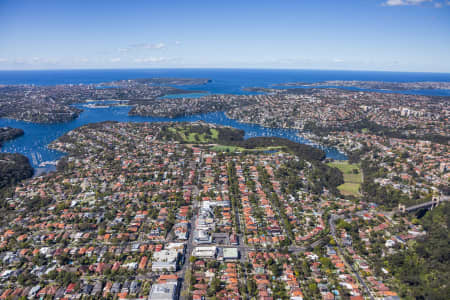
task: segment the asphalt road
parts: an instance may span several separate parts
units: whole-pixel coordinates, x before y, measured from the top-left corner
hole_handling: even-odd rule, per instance
[[[186,297],[183,296],[183,292],[187,289],[189,284],[185,284],[185,276],[186,272],[190,266],[190,262],[189,258],[191,257],[192,251],[194,247],[193,242],[193,238],[194,234],[193,233],[195,225],[196,218],[196,214],[194,212],[190,221],[190,223],[189,238],[187,242],[185,254],[185,258],[184,263],[180,271],[177,272],[178,277],[179,277],[181,282],[180,293],[180,300],[186,300]],[[196,205],[193,206],[196,207]]]

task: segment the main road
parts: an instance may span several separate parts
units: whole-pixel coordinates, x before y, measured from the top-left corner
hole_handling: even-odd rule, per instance
[[[195,209],[197,205],[197,201],[195,200],[193,207],[193,211],[192,216],[190,221],[189,236],[186,247],[186,249],[184,257],[184,263],[180,271],[177,272],[178,277],[179,277],[181,282],[180,293],[180,300],[184,300],[188,299],[183,295],[187,294],[187,290],[189,286],[190,283],[185,283],[185,278],[186,272],[190,266],[190,258],[193,250],[194,244],[193,246],[194,231],[196,219],[197,214],[195,213]]]

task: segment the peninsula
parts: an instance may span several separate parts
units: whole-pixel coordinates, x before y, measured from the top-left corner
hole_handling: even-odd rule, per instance
[[[18,128],[4,127],[0,127],[0,147],[2,146],[2,142],[3,142],[14,139],[24,134],[24,132],[23,130]]]
[[[450,90],[450,82],[435,82],[431,81],[417,82],[399,82],[377,81],[359,81],[355,80],[351,81],[339,80],[335,80],[331,81],[325,81],[312,83],[300,82],[294,82],[278,84],[274,86],[287,87],[293,87],[297,86],[312,87],[324,86],[337,87],[351,87],[365,89],[392,90],[390,91],[422,90]]]
[[[52,86],[20,85],[4,85],[0,86],[0,118],[10,118],[18,120],[36,123],[58,123],[70,121],[78,117],[83,110],[72,105],[97,100],[126,100],[128,105],[132,105],[146,103],[166,95],[174,94],[197,93],[201,91],[179,89],[169,85],[190,85],[195,84],[199,85],[206,84],[210,80],[204,79],[149,78],[151,79],[120,80],[112,82],[93,84],[68,84]]]

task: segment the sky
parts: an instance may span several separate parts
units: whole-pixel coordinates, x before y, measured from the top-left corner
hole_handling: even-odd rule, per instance
[[[127,68],[270,68],[293,69],[376,70],[388,71],[441,72],[450,73],[450,0],[254,0],[201,1],[153,0],[106,1],[100,0],[0,0],[0,70]]]

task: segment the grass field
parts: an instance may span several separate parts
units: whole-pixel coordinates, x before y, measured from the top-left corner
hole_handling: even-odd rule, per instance
[[[218,145],[216,145],[212,147],[211,146],[211,150],[219,152],[228,152],[241,151],[241,152],[245,150],[245,149],[240,147],[234,146]]]
[[[210,130],[212,139],[217,140],[219,137],[219,133],[217,129],[211,128]]]
[[[359,164],[351,164],[346,161],[336,161],[328,164],[329,166],[338,168],[343,174],[344,180],[344,184],[338,186],[338,188],[342,194],[347,195],[359,196],[359,188],[363,180],[361,170]],[[354,172],[355,168],[358,172],[356,175]]]
[[[190,143],[206,143],[207,141],[206,135],[204,133],[200,134],[192,132],[191,131],[188,135],[187,139],[184,140]]]
[[[216,145],[212,147],[211,146],[211,150],[216,151],[230,152],[237,151],[244,152],[242,151],[251,152],[266,151],[277,150],[281,150],[282,147],[278,147],[272,146],[263,148],[247,149],[242,147],[234,146],[220,145]]]
[[[358,183],[345,183],[339,186],[338,187],[339,191],[344,195],[352,195],[356,196],[359,195],[359,190],[360,184]]]
[[[172,127],[167,129],[171,131],[171,132],[176,133],[184,142],[196,144],[194,143],[208,143],[216,141],[218,139],[219,133],[216,129],[211,128],[209,132],[209,133],[210,134],[206,133],[188,132],[190,131],[183,128],[176,128]]]
[[[172,133],[176,135],[176,139],[186,143],[193,144],[216,144],[210,148],[211,150],[221,152],[233,152],[237,151],[244,152],[275,151],[281,150],[285,147],[279,146],[272,146],[249,149],[237,146],[227,145],[220,145],[219,136],[219,130],[213,128],[209,128],[200,133],[199,130],[192,130],[190,126],[184,127],[178,126],[180,127],[169,127],[168,130]]]

